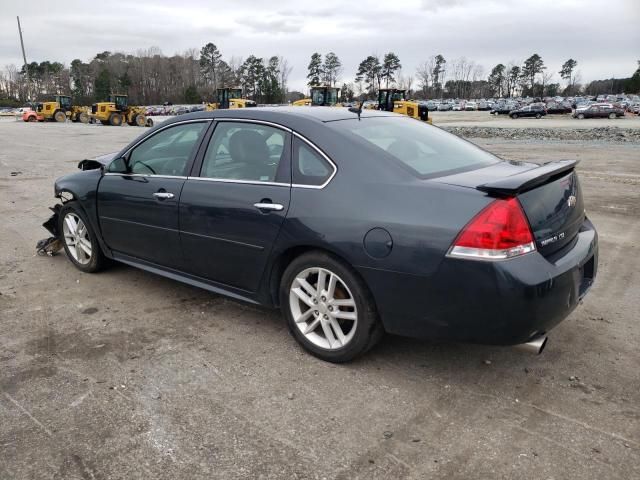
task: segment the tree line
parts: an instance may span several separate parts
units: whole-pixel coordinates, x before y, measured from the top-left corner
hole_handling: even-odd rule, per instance
[[[32,62],[19,68],[9,64],[0,74],[0,103],[18,105],[46,94],[61,94],[72,95],[76,104],[88,104],[105,99],[111,93],[127,93],[132,103],[142,104],[179,103],[196,103],[215,100],[215,89],[222,87],[241,87],[245,96],[261,103],[280,103],[301,97],[302,93],[289,96],[288,79],[292,69],[286,58],[279,56],[264,58],[250,55],[245,59],[232,56],[226,60],[215,44],[209,42],[199,50],[192,49],[167,57],[156,47],[127,54],[107,51],[97,54],[89,63],[75,58],[68,67],[57,61]],[[570,58],[556,70],[547,67],[539,54],[533,54],[520,64],[513,62],[496,64],[487,74],[482,65],[464,57],[448,60],[441,54],[434,55],[419,64],[414,73],[404,74],[399,56],[392,51],[381,55],[368,55],[359,64],[353,81],[342,80],[343,63],[335,52],[323,54],[314,52],[306,69],[308,85],[326,84],[341,87],[341,100],[376,98],[378,89],[392,87],[407,89],[409,97],[421,99],[436,98],[478,98],[528,96],[537,97],[563,95],[640,92],[640,65],[630,78],[597,80],[582,85],[577,60]]]
[[[483,66],[463,57],[447,61],[442,54],[432,56],[418,66],[414,75],[404,75],[399,57],[394,52],[388,52],[381,58],[376,55],[368,55],[359,65],[354,82],[343,84],[343,90],[358,98],[376,98],[378,89],[392,87],[406,89],[410,97],[421,99],[446,98],[506,98],[519,96],[542,97],[565,96],[582,94],[595,95],[606,93],[640,93],[640,60],[637,69],[631,77],[619,79],[595,80],[583,85],[577,68],[578,62],[571,58],[564,62],[557,72],[550,71],[539,54],[535,53],[529,57],[520,65],[513,62],[495,65],[486,77]],[[310,64],[310,84],[322,77],[322,70],[312,76]],[[556,73],[562,82],[554,81]]]
[[[59,62],[32,62],[19,69],[13,65],[6,66],[0,74],[0,99],[10,100],[18,104],[52,94],[72,95],[75,104],[88,104],[106,99],[110,93],[124,93],[129,95],[131,103],[147,105],[167,102],[176,103],[199,103],[203,101],[214,101],[216,89],[224,87],[242,87],[244,95],[261,103],[282,103],[288,90],[287,81],[292,68],[284,57],[278,56],[263,58],[251,55],[244,59],[235,57],[225,60],[215,44],[209,42],[199,50],[191,49],[181,54],[166,57],[157,46],[132,54],[105,52],[99,53],[87,63],[75,58],[68,68]]]

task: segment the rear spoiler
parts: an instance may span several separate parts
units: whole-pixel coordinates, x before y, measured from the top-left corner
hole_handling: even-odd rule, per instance
[[[477,186],[476,189],[487,193],[491,195],[502,196],[510,196],[525,192],[541,185],[548,183],[561,176],[575,169],[579,161],[577,160],[561,160],[544,164],[539,167],[509,176],[502,179]]]

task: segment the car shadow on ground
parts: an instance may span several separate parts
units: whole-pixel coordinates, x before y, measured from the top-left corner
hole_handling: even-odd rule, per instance
[[[342,367],[358,369],[385,369],[389,367],[398,367],[408,371],[430,373],[445,371],[454,376],[465,373],[471,376],[498,365],[507,366],[509,371],[526,372],[535,367],[541,368],[556,361],[562,350],[553,347],[545,351],[543,355],[536,356],[509,346],[499,346],[433,342],[428,340],[409,338],[386,334],[379,343],[367,353]],[[223,305],[224,315],[218,318],[209,317],[206,321],[212,326],[221,327],[220,323],[241,322],[249,324],[267,338],[276,339],[273,347],[287,345],[282,354],[287,356],[291,349],[290,342],[303,355],[315,362],[324,363],[303,352],[288,332],[279,310],[242,302],[119,263],[115,263],[98,275],[110,277],[109,282],[118,283],[126,289],[136,287],[150,305],[165,300],[168,295],[179,297],[181,312],[186,313],[191,309],[199,313],[210,313],[215,317],[216,309]],[[185,314],[184,321],[189,322],[189,317]],[[203,304],[208,311],[202,312]]]

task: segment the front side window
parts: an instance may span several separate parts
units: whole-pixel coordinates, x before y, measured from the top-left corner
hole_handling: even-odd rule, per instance
[[[197,122],[178,125],[164,129],[143,142],[132,150],[128,159],[128,173],[154,175],[177,176],[184,176],[189,159],[197,145],[202,134],[206,128],[207,122]]]
[[[349,132],[379,149],[381,154],[386,154],[400,162],[418,177],[425,178],[446,175],[479,168],[500,162],[498,158],[474,145],[440,129],[410,118],[394,117],[370,117],[372,118],[353,119],[331,122],[339,129]]]
[[[280,177],[279,170],[285,166],[283,160],[286,156],[288,141],[288,136],[286,132],[277,128],[261,124],[234,122],[222,122],[217,125],[209,144],[204,158],[200,177],[219,179],[253,181],[274,182]]]

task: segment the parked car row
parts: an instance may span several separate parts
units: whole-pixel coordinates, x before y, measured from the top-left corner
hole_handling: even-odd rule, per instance
[[[196,105],[173,105],[151,106],[146,106],[146,116],[169,116],[180,115],[193,112],[204,111],[205,106],[201,104]]]

